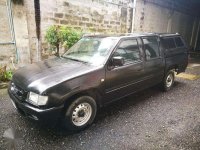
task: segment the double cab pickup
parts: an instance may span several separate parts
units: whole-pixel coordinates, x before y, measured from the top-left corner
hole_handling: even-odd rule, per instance
[[[8,88],[8,92],[14,106],[20,113],[33,119],[44,122],[46,120],[50,121],[61,120],[66,128],[70,130],[79,131],[84,129],[92,123],[97,113],[97,109],[121,98],[153,86],[160,84],[165,92],[172,88],[176,74],[184,72],[188,64],[188,49],[182,37],[178,34],[166,34],[146,33],[144,34],[105,35],[89,35],[83,37],[65,53],[62,56],[32,64],[21,68],[16,71]]]

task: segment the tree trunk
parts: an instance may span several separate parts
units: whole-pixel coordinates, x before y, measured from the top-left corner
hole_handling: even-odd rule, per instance
[[[59,44],[57,44],[56,47],[57,50],[56,55],[57,56],[59,57]]]

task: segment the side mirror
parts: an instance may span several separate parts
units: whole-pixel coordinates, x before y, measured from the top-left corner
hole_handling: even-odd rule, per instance
[[[113,57],[112,60],[112,65],[115,66],[123,66],[125,62],[124,63],[124,58],[120,56],[115,56],[117,57]]]

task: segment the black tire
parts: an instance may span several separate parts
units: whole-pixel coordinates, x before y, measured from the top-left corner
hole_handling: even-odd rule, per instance
[[[174,83],[175,78],[175,74],[173,70],[169,70],[171,71],[168,71],[163,80],[162,85],[163,91],[165,91],[165,92],[170,90],[172,87]]]
[[[67,130],[75,131],[79,131],[83,130],[87,127],[92,124],[95,118],[97,110],[97,106],[95,101],[92,97],[88,96],[81,96],[73,101],[66,110],[65,115],[63,120],[64,126]],[[80,121],[82,119],[82,122]],[[90,112],[91,110],[91,114]],[[79,120],[77,119],[81,119]]]

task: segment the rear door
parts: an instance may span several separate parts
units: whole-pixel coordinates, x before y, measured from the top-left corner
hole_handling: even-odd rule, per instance
[[[179,36],[178,36],[174,38],[177,49],[179,55],[176,56],[178,56],[177,59],[178,60],[180,61],[175,61],[179,64],[178,67],[178,71],[180,72],[184,72],[188,64],[188,50],[184,42],[183,43],[183,39]]]
[[[166,68],[171,67],[178,68],[179,72],[181,72],[185,70],[188,63],[188,51],[187,47],[186,47],[184,42],[180,36],[171,36],[169,37],[163,37],[161,38],[161,42],[163,49],[163,50],[165,54]]]
[[[126,63],[122,66],[112,66],[112,63],[108,63],[106,74],[106,92],[105,103],[108,103],[115,100],[127,95],[140,89],[142,80],[143,80],[144,75],[143,60],[141,55],[142,51],[141,47],[138,43],[138,40],[135,38],[130,38],[126,39],[123,39],[119,44],[112,55],[110,59],[110,62],[111,62],[113,57],[118,56],[123,57]]]
[[[158,83],[162,81],[164,74],[164,59],[161,54],[161,52],[159,46],[159,38],[156,36],[149,36],[147,37],[142,37],[143,44],[143,48],[145,56],[144,69],[145,78],[146,82],[146,87],[149,87]]]

